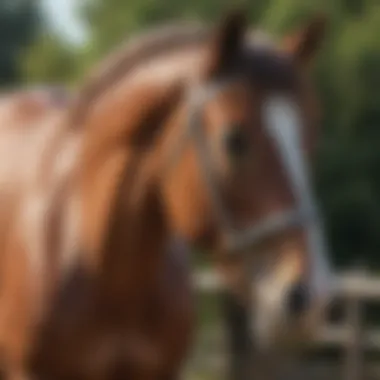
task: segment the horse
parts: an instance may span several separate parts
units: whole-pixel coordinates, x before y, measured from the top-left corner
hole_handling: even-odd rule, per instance
[[[18,98],[4,96],[0,105],[1,142],[0,191],[1,296],[0,301],[0,342],[4,377],[8,380],[29,379],[177,379],[190,345],[194,326],[192,297],[186,247],[200,246],[215,253],[217,264],[228,286],[247,307],[254,303],[262,316],[252,319],[252,328],[263,342],[276,342],[289,334],[283,327],[307,334],[320,315],[328,298],[328,269],[321,224],[309,184],[304,150],[310,151],[315,140],[317,119],[315,101],[306,74],[306,67],[316,51],[321,35],[320,22],[313,22],[281,51],[254,47],[246,42],[247,23],[243,12],[231,12],[214,28],[175,27],[153,30],[130,44],[107,69],[90,78],[72,104],[48,103],[27,117]]]

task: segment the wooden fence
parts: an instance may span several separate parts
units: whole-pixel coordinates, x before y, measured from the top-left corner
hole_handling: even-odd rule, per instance
[[[380,352],[380,329],[366,329],[364,325],[363,305],[369,302],[374,303],[380,303],[380,277],[374,277],[363,271],[356,270],[351,272],[346,272],[335,276],[333,284],[334,295],[344,306],[344,321],[340,324],[327,324],[318,332],[315,342],[315,347],[338,347],[342,350],[343,366],[340,379],[347,380],[363,380],[364,367],[368,367],[365,362],[364,352],[368,349]],[[246,339],[248,335],[238,315],[231,317],[231,305],[223,309],[224,314],[230,314],[225,318],[228,335],[233,339],[228,341],[230,357],[229,369],[229,380],[244,380],[248,377],[242,370],[242,357],[248,350]],[[194,282],[198,292],[219,292],[223,290],[216,274],[212,272],[207,271],[195,273]],[[380,379],[379,366],[372,366],[374,375],[370,378]]]

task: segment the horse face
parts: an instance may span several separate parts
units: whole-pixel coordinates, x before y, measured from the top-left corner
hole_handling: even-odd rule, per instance
[[[315,138],[316,117],[314,99],[305,78],[305,68],[315,51],[321,34],[320,21],[313,22],[295,38],[289,40],[287,50],[282,52],[266,47],[247,47],[244,41],[245,24],[241,16],[235,14],[227,18],[219,28],[209,49],[202,74],[190,89],[178,123],[185,126],[187,141],[186,147],[176,162],[176,166],[166,184],[170,217],[175,231],[193,243],[205,243],[205,247],[218,252],[217,258],[225,283],[248,306],[256,308],[251,326],[257,340],[268,345],[298,336],[303,337],[315,329],[315,322],[319,320],[329,292],[328,268],[321,224],[309,181],[308,161]]]

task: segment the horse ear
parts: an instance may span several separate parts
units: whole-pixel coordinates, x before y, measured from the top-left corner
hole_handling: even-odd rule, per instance
[[[327,24],[327,16],[324,14],[318,14],[301,30],[293,35],[285,37],[284,46],[285,46],[285,50],[293,56],[296,62],[303,66],[308,66],[315,56],[320,46],[324,36]]]
[[[212,38],[211,43],[210,56],[206,68],[207,75],[212,76],[217,76],[222,74],[228,70],[234,63],[242,48],[247,27],[248,22],[244,11],[240,9],[231,11],[225,15],[217,27]]]

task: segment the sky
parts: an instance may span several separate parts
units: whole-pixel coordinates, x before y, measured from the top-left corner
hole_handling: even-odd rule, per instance
[[[80,3],[80,0],[42,0],[44,10],[47,14],[53,28],[59,33],[66,39],[70,42],[77,44],[84,42],[86,34],[83,26],[75,16],[75,8],[76,4]]]

